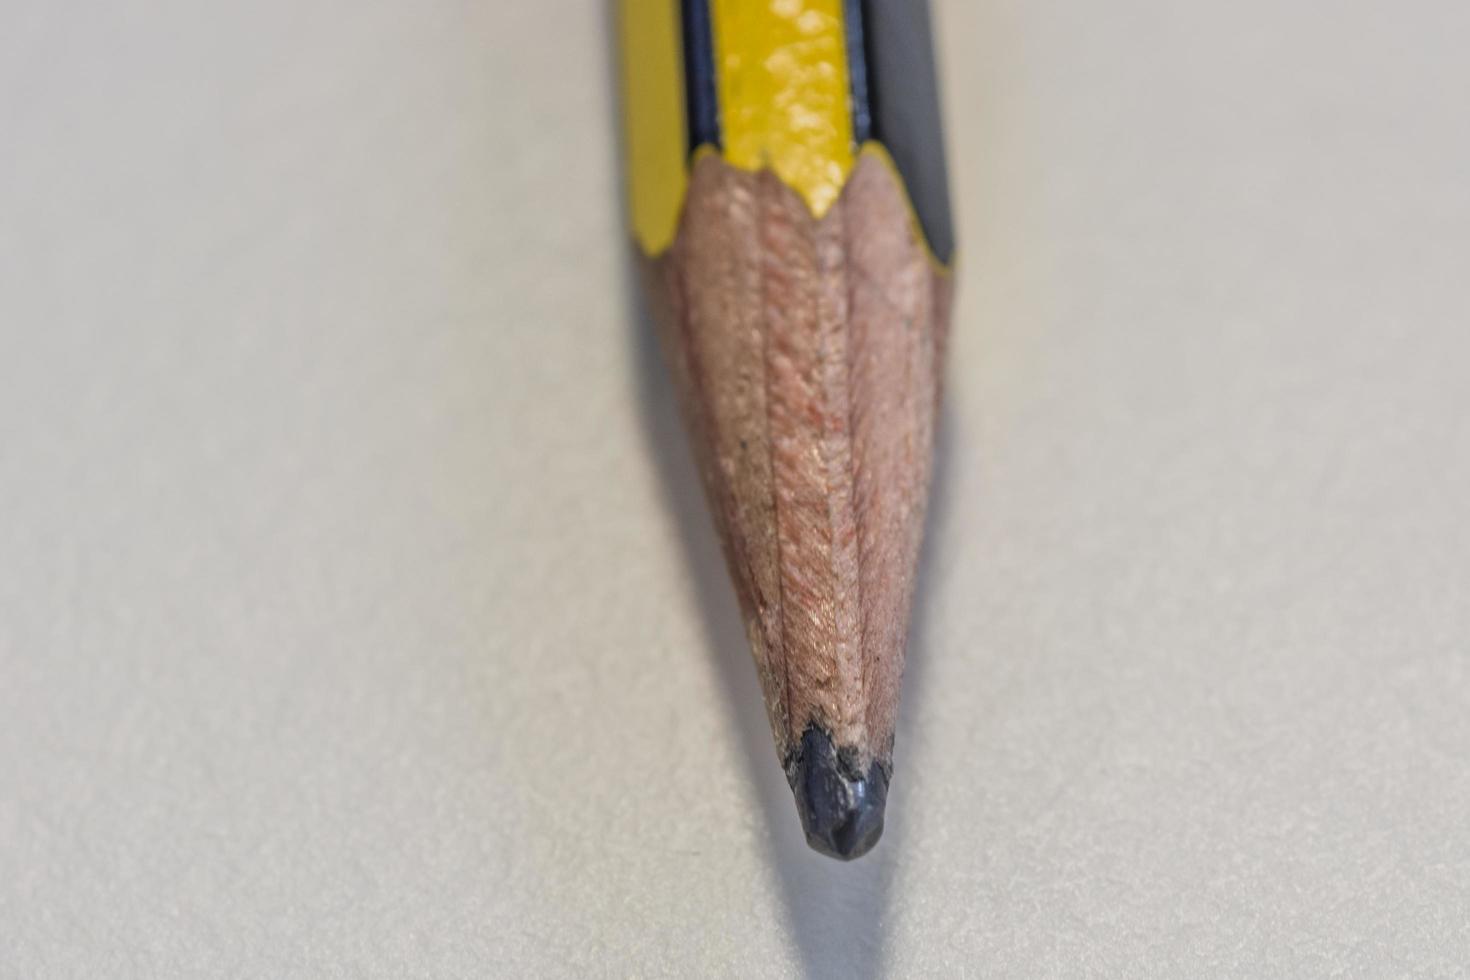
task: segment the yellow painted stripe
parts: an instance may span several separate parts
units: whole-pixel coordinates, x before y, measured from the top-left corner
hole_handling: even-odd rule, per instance
[[[712,0],[713,29],[724,158],[733,165],[749,171],[768,167],[803,197],[815,215],[821,218],[836,200],[854,163],[845,39],[841,0]]]
[[[646,254],[657,255],[672,243],[687,187],[687,142],[678,0],[621,0],[620,9],[623,97],[630,216],[635,237]]]

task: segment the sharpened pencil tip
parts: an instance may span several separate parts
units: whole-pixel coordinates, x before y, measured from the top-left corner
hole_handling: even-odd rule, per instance
[[[812,725],[803,735],[799,751],[787,769],[807,841],[812,848],[834,858],[849,860],[862,856],[876,844],[882,834],[889,775],[875,761],[866,774],[861,773],[836,749],[827,733]]]

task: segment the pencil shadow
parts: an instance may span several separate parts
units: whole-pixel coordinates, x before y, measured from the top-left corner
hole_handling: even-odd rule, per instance
[[[678,411],[677,399],[644,298],[632,244],[618,243],[628,249],[623,284],[628,313],[630,365],[635,376],[644,433],[668,507],[680,528],[686,566],[704,622],[706,648],[720,680],[726,715],[741,744],[748,784],[753,788],[764,821],[766,857],[779,886],[785,908],[784,922],[806,978],[876,978],[883,975],[889,956],[886,922],[892,890],[901,866],[912,816],[923,803],[904,792],[905,745],[914,745],[915,706],[923,704],[926,669],[925,601],[943,543],[930,533],[918,575],[914,617],[895,751],[895,775],[883,839],[873,853],[852,863],[840,863],[811,851],[804,840],[792,796],[777,758],[741,616]],[[954,421],[946,414],[939,425],[934,490],[928,517],[928,530],[943,526],[949,503],[946,489]],[[606,73],[612,118],[620,112],[617,52],[609,47]],[[618,38],[616,0],[604,4],[606,37]],[[615,155],[613,171],[625,178],[623,150],[616,138],[609,148]]]

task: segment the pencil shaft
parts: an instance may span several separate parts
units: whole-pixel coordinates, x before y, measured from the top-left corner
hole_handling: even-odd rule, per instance
[[[866,852],[882,830],[910,608],[926,509],[951,285],[946,262],[951,244],[924,3],[889,5],[858,0],[682,0],[676,26],[671,5],[625,0],[624,43],[652,53],[627,52],[632,213],[648,293],[749,636],[777,749],[812,846],[843,859]],[[905,178],[922,181],[917,196]]]

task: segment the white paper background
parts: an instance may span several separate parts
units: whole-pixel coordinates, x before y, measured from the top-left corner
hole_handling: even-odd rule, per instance
[[[807,853],[772,749],[734,609],[657,358],[625,276],[606,19],[595,2],[10,1],[0,7],[0,974],[6,977],[1456,975],[1470,962],[1470,68],[1470,5],[1458,2],[949,2],[937,4],[963,259],[937,503],[919,599],[887,837],[870,859],[844,867]]]

